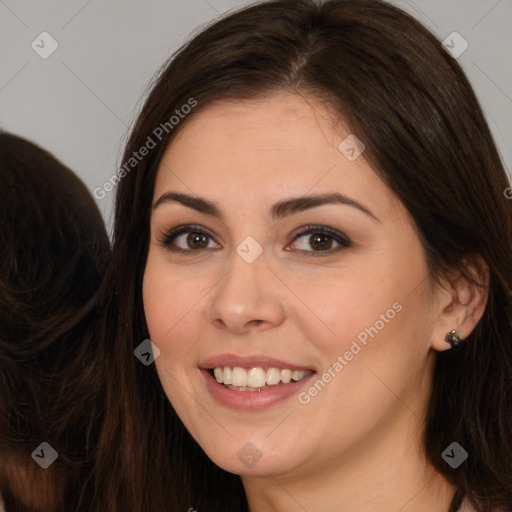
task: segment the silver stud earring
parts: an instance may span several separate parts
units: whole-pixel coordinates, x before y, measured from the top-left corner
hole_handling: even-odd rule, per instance
[[[453,330],[447,334],[445,338],[445,342],[451,345],[452,348],[454,348],[461,344],[464,340],[461,339],[456,330]]]

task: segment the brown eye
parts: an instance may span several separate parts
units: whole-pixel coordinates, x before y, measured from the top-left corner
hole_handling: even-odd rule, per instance
[[[186,241],[188,246],[193,249],[199,249],[206,248],[208,244],[208,239],[207,235],[200,233],[193,232],[187,236]]]
[[[316,234],[314,235],[310,235],[310,239],[309,244],[310,242],[311,247],[321,250],[327,250],[331,248],[333,244],[333,240],[330,236],[323,234]]]
[[[293,242],[300,252],[310,253],[309,256],[324,256],[317,253],[326,253],[325,255],[334,253],[351,246],[350,239],[342,233],[325,226],[310,226],[296,235]]]
[[[199,252],[205,249],[213,248],[210,244],[213,240],[210,234],[198,227],[190,226],[181,226],[172,230],[166,234],[159,240],[163,246],[174,252],[188,253],[195,252]]]

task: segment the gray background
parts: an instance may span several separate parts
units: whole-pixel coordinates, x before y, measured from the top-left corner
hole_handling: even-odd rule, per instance
[[[40,144],[77,172],[92,192],[114,174],[120,164],[123,144],[152,77],[171,53],[202,26],[226,12],[253,2],[242,0],[73,0],[69,1],[0,0],[0,126]],[[510,176],[512,165],[512,61],[512,0],[394,0],[394,4],[405,9],[426,25],[442,40],[456,30],[470,46],[458,59],[465,70],[480,100]],[[58,49],[46,59],[41,58],[30,46],[44,30],[58,42]],[[96,201],[110,227],[114,192],[109,192],[104,199]]]

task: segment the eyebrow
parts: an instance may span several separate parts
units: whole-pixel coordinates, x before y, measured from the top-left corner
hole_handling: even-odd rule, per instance
[[[347,205],[357,209],[379,222],[381,221],[373,214],[371,210],[356,200],[337,192],[323,194],[303,196],[281,200],[273,205],[270,210],[270,219],[273,221],[278,220],[309,209],[329,204],[334,204]],[[204,198],[173,192],[165,192],[153,205],[153,211],[163,204],[168,203],[176,202],[204,214],[216,217],[224,221],[224,216],[218,204]]]

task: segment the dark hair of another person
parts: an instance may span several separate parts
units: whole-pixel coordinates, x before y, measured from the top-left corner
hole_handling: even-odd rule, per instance
[[[161,70],[141,110],[125,149],[124,162],[146,144],[153,131],[193,98],[198,105],[122,178],[117,190],[112,265],[106,277],[111,298],[105,305],[104,373],[111,383],[105,399],[114,420],[106,422],[98,454],[97,503],[103,512],[177,510],[240,511],[248,508],[240,478],[215,467],[186,431],[165,396],[154,366],[145,367],[132,355],[136,346],[149,337],[142,304],[142,279],[149,246],[151,208],[157,169],[167,146],[192,117],[217,100],[263,98],[281,90],[317,99],[335,111],[366,147],[364,157],[406,207],[419,233],[432,281],[457,268],[476,286],[484,286],[467,267],[465,258],[481,254],[489,268],[488,302],[483,317],[459,351],[438,354],[428,406],[424,444],[427,460],[457,488],[449,510],[454,512],[466,496],[479,512],[490,512],[512,504],[512,204],[502,192],[510,185],[480,105],[460,65],[443,49],[440,41],[417,20],[392,5],[378,0],[332,0],[321,3],[310,0],[274,0],[241,9],[211,24],[178,50]],[[469,458],[454,470],[440,456],[454,440],[467,449]]]
[[[97,300],[110,255],[110,244],[101,215],[89,191],[81,180],[47,151],[24,139],[2,131],[0,135],[0,492],[8,512],[25,511],[73,511],[86,489],[102,416],[101,386],[94,365],[98,338],[96,331],[98,319]],[[30,456],[42,442],[47,442],[58,454],[56,461],[44,470]]]

